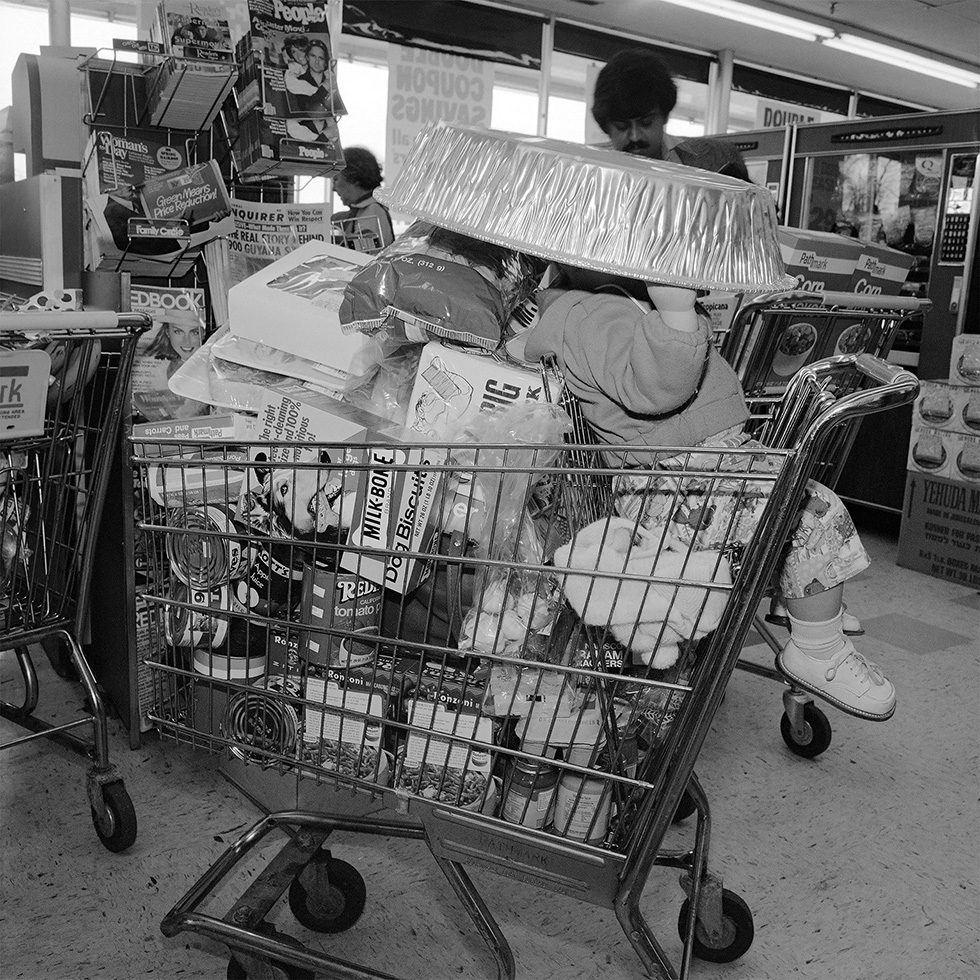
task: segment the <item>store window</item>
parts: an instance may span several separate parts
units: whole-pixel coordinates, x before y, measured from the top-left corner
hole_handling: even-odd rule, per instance
[[[49,45],[49,27],[47,11],[41,8],[27,7],[18,3],[0,2],[0,20],[6,40],[0,46],[0,109],[12,104],[12,72],[21,53],[38,54],[41,47]],[[70,22],[72,46],[97,49],[111,48],[113,39],[118,38],[136,39],[137,35],[136,24],[82,15],[72,13]],[[14,160],[15,179],[26,178],[25,155],[17,153]]]

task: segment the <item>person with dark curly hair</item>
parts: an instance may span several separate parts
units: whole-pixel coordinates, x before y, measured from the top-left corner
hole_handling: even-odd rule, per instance
[[[378,161],[370,151],[361,147],[351,147],[344,151],[346,165],[344,170],[334,178],[334,190],[347,209],[332,215],[332,221],[341,234],[344,244],[365,251],[376,251],[390,244],[395,239],[390,215],[386,207],[373,198],[373,191],[382,184],[382,173]]]
[[[705,137],[678,139],[665,133],[665,125],[677,102],[677,87],[666,66],[654,53],[642,47],[622,50],[614,55],[598,74],[593,95],[592,116],[609,139],[613,149],[653,159],[684,164],[749,181],[748,173],[739,151],[724,142]]]

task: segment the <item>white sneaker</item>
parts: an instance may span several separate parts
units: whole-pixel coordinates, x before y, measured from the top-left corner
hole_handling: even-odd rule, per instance
[[[884,721],[891,717],[897,707],[894,686],[885,677],[878,665],[866,660],[854,647],[850,640],[846,640],[843,650],[829,660],[822,660],[806,655],[791,638],[777,657],[777,665],[783,674],[804,689],[829,701],[844,711],[869,720]]]
[[[769,610],[764,618],[766,622],[790,629],[790,620],[785,604],[777,597],[772,597]],[[855,616],[847,612],[847,606],[842,605],[842,628],[845,635],[850,636],[864,635],[864,630],[860,620]]]

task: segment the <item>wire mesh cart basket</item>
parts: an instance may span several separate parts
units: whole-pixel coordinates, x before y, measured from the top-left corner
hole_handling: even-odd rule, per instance
[[[810,421],[808,413],[820,404],[814,400],[807,410],[782,412],[777,426],[776,417],[799,369],[809,361],[815,373],[813,380],[826,390],[828,400],[886,381],[904,387],[906,394],[891,407],[912,402],[918,390],[914,375],[897,367],[884,367],[856,356],[863,353],[881,360],[888,355],[900,332],[932,306],[930,300],[833,292],[796,291],[756,296],[740,305],[729,332],[720,341],[721,352],[738,373],[762,441],[773,447],[791,447]],[[784,742],[791,751],[804,758],[815,758],[828,748],[832,739],[832,723],[813,699],[821,693],[805,691],[788,679],[774,666],[765,666],[744,658],[738,668],[789,685],[783,693],[785,711],[779,724]],[[856,413],[849,423],[838,427],[826,444],[814,468],[813,478],[834,489],[856,438],[863,413]],[[773,595],[767,612],[756,617],[755,629],[776,656],[783,645],[771,627],[789,628],[789,617]]]
[[[92,563],[112,458],[118,439],[137,338],[150,325],[147,315],[94,312],[33,312],[0,314],[0,505],[2,509],[2,571],[0,575],[0,650],[14,652],[24,687],[21,704],[0,702],[0,713],[30,733],[0,745],[5,749],[47,736],[93,758],[86,785],[96,832],[107,849],[122,852],[136,840],[137,824],[134,807],[118,771],[109,761],[106,711],[98,686],[81,645],[93,573]],[[30,647],[50,639],[63,643],[83,688],[88,715],[56,725],[33,715],[41,693]],[[81,739],[73,730],[91,725],[93,740]]]
[[[162,735],[223,754],[245,772],[290,783],[289,804],[260,820],[227,849],[162,921],[166,936],[192,930],[231,947],[230,976],[263,976],[274,966],[346,977],[387,977],[386,973],[313,950],[271,927],[266,917],[284,895],[296,920],[319,933],[338,933],[354,925],[365,909],[367,889],[358,871],[323,847],[333,830],[424,840],[492,954],[500,978],[517,974],[512,950],[465,868],[488,870],[612,910],[651,977],[687,977],[692,955],[725,963],[745,954],[754,936],[751,909],[708,868],[710,813],[693,768],[797,509],[809,473],[829,435],[856,413],[884,409],[906,390],[890,381],[836,400],[811,379],[797,384],[781,408],[810,414],[807,429],[790,449],[720,451],[635,448],[651,465],[638,470],[619,452],[577,440],[567,414],[551,405],[536,406],[560,433],[510,442],[302,445],[144,439],[134,443],[154,615],[152,719]],[[682,870],[681,960],[675,965],[638,907],[654,865]],[[227,912],[210,912],[221,883],[273,831],[287,841]],[[693,521],[685,538],[665,534],[657,516],[684,506],[693,485],[719,502],[709,526]],[[698,811],[692,849],[661,849],[685,790]],[[645,502],[638,517],[621,516],[625,495]]]

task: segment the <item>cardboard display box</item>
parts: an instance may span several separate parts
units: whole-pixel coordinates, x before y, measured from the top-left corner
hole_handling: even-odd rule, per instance
[[[971,435],[980,435],[980,387],[954,383],[950,380],[929,380],[920,382],[920,391],[913,408],[913,429],[927,427]]]
[[[862,242],[863,253],[859,258],[852,278],[851,289],[854,293],[898,296],[916,259],[913,255],[890,248],[884,244]]]
[[[980,334],[960,334],[953,338],[950,366],[950,379],[959,384],[964,384],[974,386],[980,386]]]
[[[855,269],[865,250],[865,243],[833,233],[778,226],[777,232],[782,258],[788,274],[801,277],[798,288],[809,291],[853,291],[852,281]]]
[[[972,588],[980,588],[980,482],[970,485],[910,471],[907,475],[897,563],[901,566]]]

